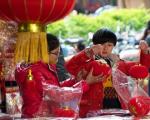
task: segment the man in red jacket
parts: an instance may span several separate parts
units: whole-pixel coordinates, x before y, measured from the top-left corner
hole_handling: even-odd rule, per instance
[[[69,61],[66,63],[66,67],[69,72],[77,77],[81,72],[83,76],[84,74],[83,70],[84,71],[85,71],[83,66],[87,66],[85,65],[92,60],[97,60],[110,66],[111,68],[119,59],[117,55],[112,54],[112,51],[115,45],[116,45],[117,39],[116,35],[111,31],[107,29],[99,29],[101,30],[97,30],[93,36],[93,38],[92,40],[94,45],[96,45],[100,44],[101,46],[98,51],[100,51],[98,53],[94,53],[91,48],[88,48],[76,55]],[[80,117],[86,117],[86,114],[91,110],[98,110],[104,108],[104,109],[115,108],[125,108],[124,104],[116,92],[113,86],[112,81],[112,77],[111,75],[106,78],[107,77],[102,77],[105,78],[104,80],[98,83],[96,83],[92,85],[90,85],[90,90],[85,93],[83,93],[83,94],[80,105]],[[100,66],[99,69],[102,69]]]

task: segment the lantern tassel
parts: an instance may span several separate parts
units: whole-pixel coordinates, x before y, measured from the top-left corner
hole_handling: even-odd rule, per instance
[[[34,32],[32,31],[26,32],[26,31],[24,32],[20,31],[22,32],[18,32],[16,47],[15,52],[15,63],[22,62],[31,63],[38,62],[36,61],[42,60],[44,62],[48,63],[48,48],[47,43],[46,34],[47,33],[38,31]]]

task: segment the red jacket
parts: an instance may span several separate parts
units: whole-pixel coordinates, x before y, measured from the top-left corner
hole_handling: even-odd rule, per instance
[[[100,83],[97,83],[90,85],[89,90],[85,93],[83,93],[80,105],[80,117],[86,117],[86,113],[87,114],[89,110],[98,110],[103,108],[103,104],[104,90],[103,82],[98,82]],[[91,60],[89,57],[88,58],[83,50],[82,52],[81,52],[74,56],[71,60],[66,63],[66,67],[68,71],[72,74],[76,76],[78,72],[82,69],[84,65],[86,65],[87,62]],[[125,107],[121,99],[119,97],[119,99],[121,103],[122,108],[126,108]]]
[[[35,117],[36,117],[36,113],[39,109],[40,105],[42,101],[43,93],[43,89],[42,82],[46,82],[48,84],[52,84],[54,85],[63,87],[64,86],[68,86],[68,87],[73,85],[77,82],[73,79],[72,79],[65,81],[61,83],[59,83],[56,71],[56,66],[54,65],[48,65],[41,62],[38,62],[34,64],[18,64],[16,68],[15,75],[17,82],[20,88],[20,90],[23,100],[22,113],[22,117],[28,118]],[[32,72],[32,77],[29,78],[29,70],[33,71]]]
[[[140,62],[143,66],[144,64],[149,70],[150,68],[150,54],[146,54],[142,51],[141,50],[140,57]]]

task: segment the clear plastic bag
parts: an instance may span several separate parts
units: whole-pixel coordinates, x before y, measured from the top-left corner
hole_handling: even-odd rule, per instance
[[[135,80],[129,76],[128,76],[119,70],[118,69],[114,69],[112,70],[113,80],[113,86],[115,87],[116,91],[120,97],[121,97],[124,102],[128,107],[128,108],[131,113],[132,114],[136,116],[145,116],[150,110],[150,98],[146,92],[140,87],[136,80]]]
[[[117,69],[113,69],[112,73],[113,72],[112,76],[113,74],[113,85],[115,88],[120,97],[127,103],[128,103],[131,98],[138,96],[147,96],[148,98],[148,94],[136,83],[136,80],[135,80],[129,76],[128,76],[119,70]]]
[[[79,107],[78,107],[82,94],[82,90],[81,86],[77,87],[78,88],[68,87],[61,87],[63,88],[56,86],[43,83],[43,91],[44,89],[43,99],[40,106],[39,110],[36,114],[36,117],[62,117],[76,118],[78,117]]]

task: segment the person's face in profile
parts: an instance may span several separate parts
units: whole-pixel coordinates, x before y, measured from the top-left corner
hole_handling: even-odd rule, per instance
[[[49,64],[56,64],[57,63],[60,51],[60,47],[57,48],[49,52]]]

